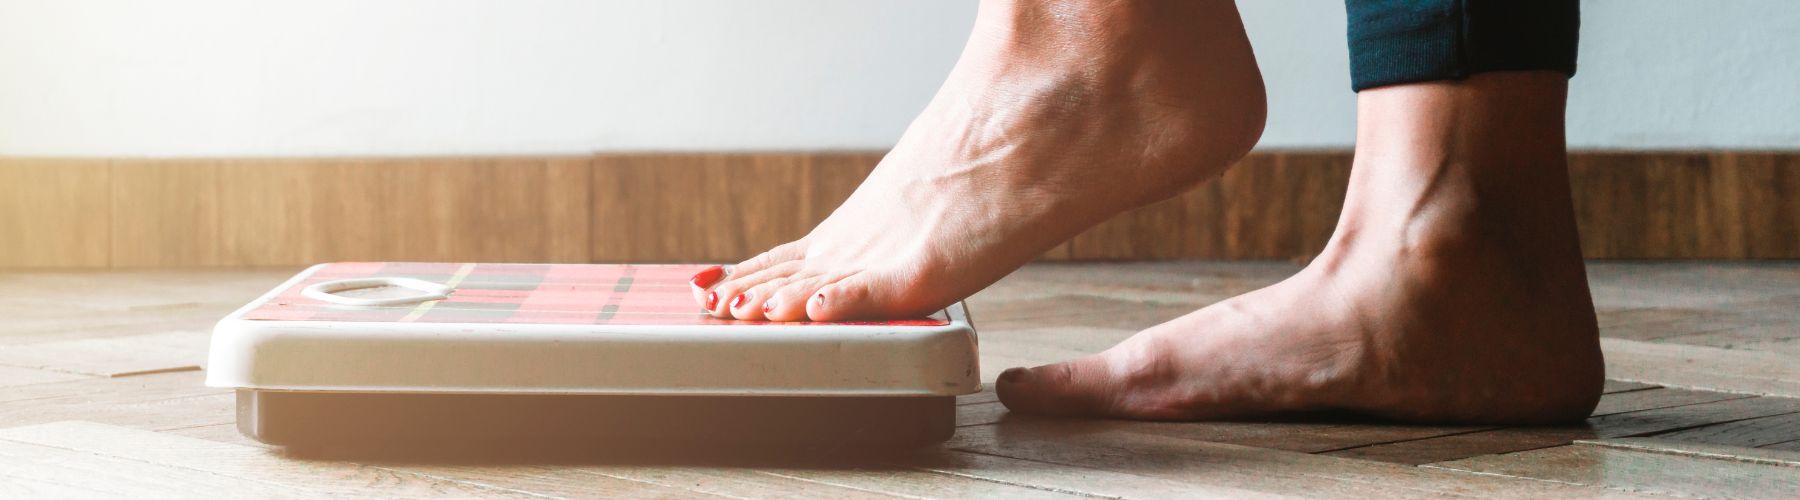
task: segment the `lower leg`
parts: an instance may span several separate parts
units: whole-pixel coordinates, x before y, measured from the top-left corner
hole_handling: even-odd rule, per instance
[[[1597,400],[1603,376],[1594,315],[1578,247],[1566,172],[1562,120],[1567,77],[1551,72],[1484,73],[1464,81],[1419,83],[1376,88],[1359,93],[1357,152],[1346,202],[1334,237],[1317,259],[1291,279],[1154,327],[1101,354],[1062,364],[1006,372],[997,387],[1003,402],[1014,410],[1167,419],[1218,418],[1310,409],[1345,409],[1416,421],[1548,422],[1584,418]]]

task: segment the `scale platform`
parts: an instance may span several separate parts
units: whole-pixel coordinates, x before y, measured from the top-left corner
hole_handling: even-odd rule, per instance
[[[435,444],[458,442],[516,445],[604,446],[622,443],[775,445],[817,443],[851,447],[924,445],[948,440],[954,430],[955,396],[980,391],[976,334],[961,303],[922,319],[873,322],[775,322],[714,319],[694,304],[688,280],[705,265],[504,264],[347,262],[315,265],[219,322],[211,339],[207,386],[236,388],[238,428],[247,436],[268,444],[308,449]]]

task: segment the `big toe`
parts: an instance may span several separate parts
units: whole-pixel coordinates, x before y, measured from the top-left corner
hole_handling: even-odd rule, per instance
[[[1116,401],[1124,388],[1124,381],[1113,374],[1104,353],[1065,362],[1029,368],[1011,368],[1002,373],[997,380],[996,389],[1000,401],[1010,410],[1026,413],[1069,416],[1111,416],[1117,413]]]

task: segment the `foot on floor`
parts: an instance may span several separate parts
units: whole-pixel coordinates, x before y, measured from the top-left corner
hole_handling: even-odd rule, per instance
[[[1264,113],[1261,80],[1233,2],[1212,0],[1200,2],[1103,2],[1047,3],[992,1],[982,3],[971,39],[945,84],[896,145],[851,197],[808,235],[735,266],[731,276],[695,276],[694,299],[720,318],[824,321],[918,316],[936,311],[982,289],[1061,242],[1115,214],[1172,196],[1218,174],[1248,151],[1260,134]],[[744,185],[742,189],[782,189],[778,186]]]
[[[998,396],[1011,410],[1036,413],[1178,420],[1239,418],[1297,411],[1348,410],[1408,421],[1445,422],[1544,423],[1584,419],[1597,403],[1604,377],[1596,321],[1577,242],[1562,143],[1562,75],[1492,73],[1461,84],[1434,83],[1369,90],[1360,95],[1358,150],[1344,212],[1328,248],[1300,273],[1278,284],[1224,301],[1151,328],[1102,353],[1069,362],[1004,372],[997,383]]]

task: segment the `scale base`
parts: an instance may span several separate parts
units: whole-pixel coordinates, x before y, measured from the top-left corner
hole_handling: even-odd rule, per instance
[[[460,446],[498,446],[516,450],[547,449],[559,450],[691,447],[772,447],[826,451],[835,449],[906,448],[940,443],[953,436],[956,406],[950,396],[884,397],[531,395],[317,392],[238,389],[236,393],[237,426],[245,436],[301,454],[440,448]]]

